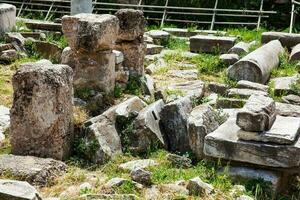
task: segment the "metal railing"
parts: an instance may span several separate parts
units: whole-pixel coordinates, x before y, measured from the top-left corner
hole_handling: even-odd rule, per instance
[[[295,8],[296,6],[300,6],[300,2],[296,1],[297,0],[292,0],[292,6],[291,15],[290,26],[289,33],[292,33],[295,22],[295,12],[296,14]]]
[[[144,0],[139,0],[138,4],[129,4],[113,3],[103,2],[106,0],[94,0],[93,5],[93,12],[99,14],[108,13],[112,13],[121,8],[131,8],[143,10],[147,19],[157,21],[163,26],[167,22],[203,24],[207,25],[211,31],[214,29],[215,25],[233,25],[256,26],[259,30],[263,18],[268,18],[270,14],[275,14],[275,11],[267,11],[263,10],[264,0],[261,0],[260,8],[259,10],[241,9],[229,9],[217,8],[221,0],[214,0],[214,8],[184,7],[170,6],[170,0],[165,0],[165,5],[157,5],[143,4]],[[49,20],[51,13],[60,16],[70,13],[70,0],[0,0],[0,3],[8,3],[16,5],[18,9],[18,16],[21,16],[24,12],[30,13],[39,12],[44,14],[44,20]],[[219,20],[218,17],[227,20]]]

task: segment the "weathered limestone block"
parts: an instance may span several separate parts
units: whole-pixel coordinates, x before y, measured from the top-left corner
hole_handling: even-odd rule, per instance
[[[10,63],[16,61],[19,57],[19,55],[17,51],[13,49],[9,49],[11,50],[7,50],[0,52],[0,62],[6,63]]]
[[[209,53],[213,53],[217,52],[224,53],[228,52],[229,49],[233,47],[235,42],[237,38],[235,37],[229,37],[209,36],[201,35],[197,35],[190,38],[190,51],[198,53],[198,52]]]
[[[52,159],[46,158],[41,158],[29,156],[2,155],[0,158],[0,174],[4,174],[9,172],[12,176],[21,180],[29,182],[31,184],[42,186],[44,186],[51,182],[55,178],[64,173],[67,167],[63,162]]]
[[[222,159],[241,162],[251,163],[256,165],[260,165],[272,167],[284,167],[282,168],[296,167],[300,165],[300,157],[297,156],[300,149],[300,141],[298,137],[293,144],[289,145],[262,143],[255,142],[249,141],[241,141],[238,137],[238,132],[242,130],[236,125],[236,117],[232,116],[223,124],[216,130],[205,137],[204,153],[208,156],[214,157],[218,159]],[[278,123],[281,123],[282,129],[287,128],[286,125],[279,120]],[[282,119],[282,117],[278,116],[277,119]],[[271,127],[271,131],[273,131]]]
[[[142,100],[137,97],[133,97],[113,107],[106,111],[102,114],[91,119],[85,122],[83,129],[85,130],[85,135],[83,136],[86,144],[94,143],[96,148],[94,151],[89,152],[85,152],[85,156],[94,163],[103,164],[118,155],[122,153],[121,139],[118,133],[117,126],[117,118],[128,118],[136,114],[143,109],[146,105]]]
[[[117,65],[121,64],[124,60],[124,56],[122,52],[115,50],[113,50],[114,55],[115,53],[115,59],[116,57],[115,61],[116,65]]]
[[[300,106],[296,105],[289,104],[285,103],[276,102],[276,111],[278,115],[293,117],[300,117]]]
[[[1,5],[0,3],[0,36],[3,36],[4,33],[7,32],[11,31],[14,27],[16,23],[16,8],[15,6],[10,4],[6,4],[2,3]]]
[[[119,42],[116,44],[115,49],[121,51],[124,55],[124,59],[123,66],[129,69],[131,75],[143,76],[144,74],[144,59],[146,51],[146,44],[139,40],[135,40],[129,42],[125,41]]]
[[[206,183],[199,178],[200,177],[196,177],[194,178],[189,180],[188,184],[187,185],[187,189],[189,190],[189,194],[191,195],[200,196],[208,195],[212,193],[213,193],[214,189],[213,186],[207,183]]]
[[[168,42],[170,35],[169,33],[161,30],[152,30],[145,33],[145,34],[152,38],[153,38],[154,44],[158,45],[162,45],[164,46]]]
[[[248,99],[251,95],[255,94],[256,95],[268,96],[268,93],[264,91],[254,89],[238,88],[231,88],[233,89],[229,89],[227,95],[229,96],[227,97],[238,98]]]
[[[25,24],[27,28],[34,30],[41,30],[46,31],[61,32],[62,30],[62,25],[61,23],[57,23],[45,21],[35,20],[25,20]]]
[[[27,182],[18,181],[10,180],[5,180],[1,179],[0,182],[0,199],[3,200],[42,200],[41,196],[40,195],[36,189]]]
[[[82,13],[92,13],[93,8],[93,4],[92,0],[84,0],[86,1],[78,0],[71,0],[71,15],[74,15]]]
[[[289,95],[282,97],[282,101],[285,103],[296,105],[300,106],[300,96],[296,95]]]
[[[116,16],[119,20],[119,25],[120,27],[118,36],[118,40],[128,41],[132,41],[138,38],[144,37],[143,36],[145,31],[146,21],[143,12],[139,10],[129,9],[121,9],[116,12]]]
[[[131,148],[134,152],[139,153],[144,153],[151,149],[151,148],[164,147],[165,145],[165,141],[162,134],[159,126],[160,118],[159,114],[165,105],[162,99],[153,103],[141,110],[134,123],[135,130],[132,137],[132,141]]]
[[[115,84],[115,54],[110,50],[106,51],[102,51],[93,53],[78,52],[75,54],[74,61],[70,60],[70,61],[75,63],[74,74],[74,86],[76,89],[85,88],[91,88],[97,91],[105,92],[107,94],[112,94],[114,90]]]
[[[118,18],[112,15],[105,14],[103,15],[90,14],[82,13],[83,14],[78,14],[74,16],[64,16],[62,19],[62,28],[63,32],[67,39],[68,43],[72,50],[76,51],[81,50],[88,52],[96,52],[105,50],[109,50],[113,49],[116,40],[118,35],[119,27],[119,22]]]
[[[221,97],[217,99],[216,104],[216,108],[241,108],[246,104],[247,100],[238,98],[225,98]]]
[[[238,43],[231,48],[228,52],[228,53],[233,54],[242,55],[240,54],[245,54],[249,52],[249,48],[251,47],[251,43],[247,43],[242,41]]]
[[[213,109],[213,108],[207,105],[201,105],[199,106],[194,108],[189,116],[188,121],[188,132],[189,144],[193,153],[194,153],[198,160],[199,159],[203,159],[204,157],[203,149],[204,147],[204,139],[206,135],[212,132],[218,128],[219,124],[216,118],[217,118],[217,114]]]
[[[71,68],[66,65],[54,65],[49,61],[41,61],[34,63],[28,63],[21,66],[14,75],[12,80],[14,91],[14,100],[11,112],[11,135],[12,153],[19,155],[30,155],[42,157],[48,157],[60,160],[67,158],[71,150],[71,146],[73,139],[73,112],[72,107],[73,85],[73,73]]]
[[[297,45],[293,47],[290,55],[289,62],[299,61],[300,59],[300,44]]]
[[[298,136],[300,131],[300,118],[290,117],[281,117],[279,116],[274,123],[271,130],[263,132],[252,132],[242,131],[238,132],[238,138],[242,140],[251,141],[255,141],[267,143],[284,144],[293,144]]]
[[[235,182],[239,182],[241,178],[245,179],[246,180],[253,180],[262,179],[267,182],[271,184],[273,190],[276,192],[280,189],[281,180],[281,176],[279,172],[261,169],[257,169],[248,167],[230,167],[228,173],[230,177]]]
[[[209,91],[219,94],[223,96],[224,96],[227,94],[227,90],[231,87],[225,84],[210,82],[207,87]]]
[[[167,66],[167,65],[164,59],[162,58],[158,58],[157,61],[154,62],[147,66],[145,70],[147,74],[151,75],[155,73],[161,69]]]
[[[61,60],[62,49],[57,45],[53,43],[44,41],[34,41],[33,43],[38,54],[42,56],[45,59],[53,59],[59,63]]]
[[[137,160],[129,161],[120,165],[119,164],[119,168],[124,170],[128,170],[132,171],[132,170],[140,168],[143,169],[150,167],[152,167],[158,165],[158,164],[155,160],[147,159],[140,159],[142,160]]]
[[[72,51],[70,47],[66,47],[62,52],[61,57],[61,63],[64,64],[68,65],[69,66],[73,69],[75,69],[76,64],[75,59],[75,55],[73,51]]]
[[[239,55],[237,54],[230,53],[232,54],[222,54],[219,59],[224,63],[230,65],[234,64],[235,63],[239,60]]]
[[[205,88],[205,84],[204,82],[199,80],[194,80],[196,81],[189,81],[180,83],[176,83],[169,86],[168,89],[170,91],[177,91],[182,94],[180,95],[182,96],[187,96],[192,97],[198,99],[202,98],[204,94]]]
[[[274,94],[278,96],[285,94],[292,94],[298,92],[293,89],[293,86],[297,86],[296,85],[299,79],[298,75],[294,75],[296,76],[286,77],[279,77],[271,79],[270,82],[273,84]],[[298,91],[299,92],[300,94],[300,91]]]
[[[192,102],[191,97],[187,96],[179,98],[175,101],[168,103],[162,110],[160,114],[162,131],[165,133],[168,144],[168,149],[174,152],[186,153],[186,152],[190,151],[190,148],[188,135],[187,122],[189,113],[192,111]]]
[[[164,47],[159,45],[151,44],[147,44],[147,49],[146,54],[149,55],[153,55],[161,53],[161,51],[162,51]]]
[[[281,54],[284,50],[281,44],[277,39],[266,44],[252,52],[246,56],[230,67],[228,69],[228,78],[239,81],[240,80],[246,80],[259,83],[265,84],[268,80],[270,76],[271,71],[279,65],[279,58]]]
[[[170,75],[172,77],[178,78],[189,79],[193,80],[198,78],[198,70],[194,69],[190,69],[192,70],[170,70],[168,71],[168,75]]]
[[[247,102],[242,110],[237,113],[237,125],[242,129],[246,131],[255,132],[260,132],[270,130],[276,118],[276,111],[275,102],[272,98],[260,95],[252,95]]]
[[[237,88],[244,89],[259,90],[266,92],[268,92],[269,88],[269,86],[257,83],[244,80],[242,80],[238,82],[236,86]]]
[[[289,33],[281,32],[265,32],[262,34],[261,43],[264,44],[265,44],[273,40],[278,40],[281,42],[282,46],[287,48],[290,49],[296,45],[300,43],[300,34]]]

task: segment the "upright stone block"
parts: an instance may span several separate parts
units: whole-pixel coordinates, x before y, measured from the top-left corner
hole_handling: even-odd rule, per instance
[[[86,54],[86,53],[77,52],[75,55],[74,81],[74,87],[77,89],[84,88],[89,87],[87,88],[92,88],[95,90],[103,92],[107,94],[111,94],[114,90],[115,84],[115,55],[112,51],[108,50],[109,51],[103,51],[95,53]]]
[[[117,43],[115,48],[120,51],[124,54],[124,57],[123,66],[129,70],[131,75],[143,76],[144,74],[144,59],[146,51],[146,44],[141,41],[137,40],[130,42],[125,41]]]
[[[4,33],[12,30],[16,23],[16,7],[12,5],[8,4],[0,4],[0,35],[1,37]]]
[[[128,41],[132,41],[138,38],[142,38],[144,34],[145,30],[146,20],[145,20],[143,12],[139,10],[129,9],[120,9],[115,14],[119,20],[120,29],[119,30],[118,40]]]
[[[112,15],[105,14],[103,15],[90,14],[82,13],[83,14],[78,14],[74,16],[64,16],[62,19],[62,30],[68,41],[69,45],[72,50],[84,50],[88,52],[96,52],[106,50],[112,50],[118,35],[119,29],[119,22],[118,18]]]
[[[92,2],[93,4],[92,0],[83,0],[85,1],[79,0],[71,0],[71,15],[74,15],[82,13],[92,13],[93,8],[92,6]]]
[[[276,113],[275,102],[272,98],[260,95],[252,95],[242,110],[237,113],[237,125],[242,129],[246,131],[257,132],[265,131],[270,130],[276,118]]]
[[[14,75],[12,80],[14,91],[14,98],[13,105],[11,109],[11,141],[13,154],[22,155],[29,155],[41,157],[48,157],[60,160],[67,158],[71,150],[71,146],[73,137],[73,114],[72,107],[73,85],[73,76],[72,69],[66,65],[54,65],[49,61],[42,61],[34,63],[28,63],[21,66]]]

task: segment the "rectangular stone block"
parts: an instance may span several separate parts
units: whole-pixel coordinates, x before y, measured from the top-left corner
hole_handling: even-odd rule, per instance
[[[143,76],[144,74],[144,60],[146,52],[146,45],[143,41],[135,40],[136,41],[128,42],[124,41],[122,42],[118,42],[115,47],[115,49],[121,51],[124,55],[124,59],[123,64],[124,68],[129,70],[131,75]]]
[[[6,32],[7,32],[11,31],[14,27],[16,23],[16,8],[14,5],[6,4],[2,3],[4,4],[0,4],[0,36],[1,36]]]
[[[242,140],[251,141],[255,141],[268,143],[285,144],[293,144],[298,136],[300,129],[300,118],[288,117],[284,117],[278,116],[275,121],[271,129],[267,131],[261,132],[255,132],[239,131],[238,134],[238,138]]]
[[[74,74],[74,85],[75,89],[89,88],[98,91],[103,92],[107,94],[112,94],[114,90],[115,84],[115,54],[111,51],[102,51],[100,52],[87,54],[79,52],[75,53]]]
[[[300,34],[291,33],[279,32],[264,32],[263,34],[262,32],[261,43],[264,44],[265,44],[273,40],[279,40],[283,46],[290,49],[291,48],[300,43]]]
[[[228,52],[228,50],[232,48],[234,45],[237,39],[236,37],[227,37],[211,36],[197,35],[190,38],[190,51],[193,52],[197,52],[209,53],[213,53],[217,52],[224,53]]]
[[[236,116],[231,117],[215,131],[207,135],[205,139],[204,151],[207,156],[210,156],[215,158],[248,163],[265,166],[272,167],[280,167],[285,168],[296,167],[300,166],[300,157],[298,156],[300,149],[300,141],[298,137],[293,144],[288,145],[284,145],[274,144],[259,142],[243,141],[238,139],[238,133],[241,129],[235,124]],[[279,117],[280,120],[284,118]]]
[[[272,98],[260,95],[252,95],[247,102],[241,111],[237,113],[237,120],[236,122],[238,126],[242,129],[246,131],[254,132],[259,131],[257,132],[270,130],[276,118],[276,111],[275,102]]]
[[[144,15],[144,14],[141,10],[127,9],[121,9],[116,12],[116,16],[119,20],[120,30],[119,28],[118,40],[125,41],[132,41],[139,38],[142,38],[145,31],[146,21]]]
[[[83,14],[78,14],[74,16],[64,16],[62,19],[62,30],[67,39],[70,46],[72,50],[83,50],[87,52],[95,52],[105,50],[112,50],[115,44],[118,35],[119,29],[119,22],[118,18],[112,15],[107,14],[101,15],[82,13]]]
[[[71,68],[66,65],[54,65],[49,61],[44,60],[34,63],[27,63],[21,66],[14,75],[12,80],[14,93],[13,105],[11,109],[11,142],[13,154],[22,155],[30,155],[34,156],[52,158],[60,160],[65,159],[70,155],[73,138],[73,109],[72,105],[73,87],[73,73]]]

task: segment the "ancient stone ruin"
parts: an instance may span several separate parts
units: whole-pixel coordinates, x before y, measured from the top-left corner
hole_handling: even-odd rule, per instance
[[[9,88],[0,92],[0,100],[11,100],[0,104],[0,176],[8,179],[0,179],[0,200],[48,200],[81,198],[90,199],[214,199],[225,198],[237,200],[253,199],[259,188],[257,183],[266,182],[264,190],[271,190],[266,199],[288,189],[287,181],[299,176],[300,159],[298,155],[300,150],[300,78],[299,74],[300,48],[300,35],[277,32],[264,32],[260,41],[251,41],[237,34],[232,35],[224,31],[196,30],[177,28],[165,28],[145,32],[147,20],[140,9],[122,9],[113,14],[92,14],[92,1],[87,2],[72,0],[72,15],[66,15],[54,22],[24,21],[27,29],[14,32],[16,24],[16,7],[6,4],[0,4],[0,48],[0,86]],[[65,37],[67,45],[52,43],[47,40],[55,35],[61,39]],[[254,184],[251,189],[243,187],[250,183]],[[38,186],[40,193],[31,185]],[[9,73],[2,74],[2,70]]]

